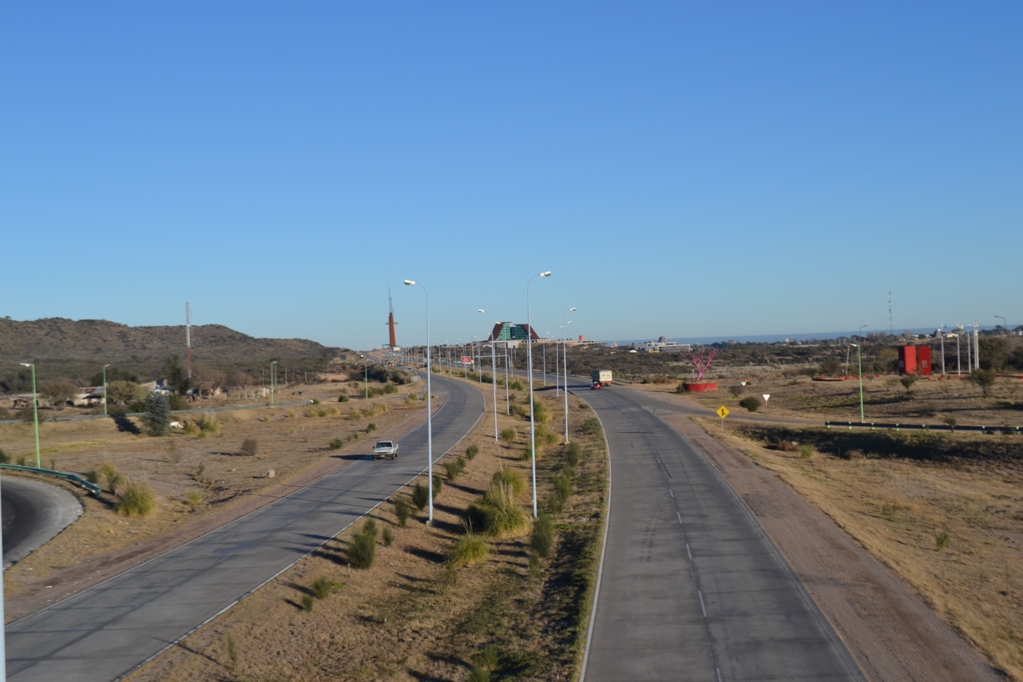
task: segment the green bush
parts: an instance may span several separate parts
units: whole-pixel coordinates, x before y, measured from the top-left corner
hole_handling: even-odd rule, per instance
[[[216,433],[220,431],[220,422],[210,413],[205,413],[197,420],[196,424],[200,431],[207,433]]]
[[[0,450],[0,463],[5,463],[3,464],[10,463],[11,459],[9,455],[1,449]]]
[[[950,536],[948,532],[943,532],[936,536],[936,547],[938,551],[945,549],[948,545],[950,541]]]
[[[551,555],[554,545],[554,528],[553,523],[549,516],[545,514],[540,514],[534,522],[529,544],[530,549],[538,556],[547,558]]]
[[[536,431],[536,438],[541,446],[550,446],[556,444],[560,437],[555,433],[551,431],[544,426],[540,426]]]
[[[492,476],[491,485],[506,485],[514,495],[520,495],[526,493],[526,484],[522,476],[517,470],[509,468],[502,468]]]
[[[123,481],[123,477],[111,463],[104,463],[100,470],[100,474],[107,482],[107,489],[112,495],[116,495],[118,488]],[[23,460],[18,462],[24,464]]]
[[[467,677],[468,682],[490,682],[491,678],[491,672],[485,668],[475,667],[470,672],[468,679]]]
[[[141,419],[148,435],[154,437],[165,436],[169,430],[170,414],[170,405],[165,395],[154,391],[147,396],[144,402],[144,412]]]
[[[461,457],[455,458],[455,460],[443,463],[442,466],[446,474],[449,481],[455,481],[459,475],[463,473],[466,467],[465,460]]]
[[[746,397],[739,401],[739,405],[750,412],[756,412],[763,406],[763,402],[760,397],[751,395]]]
[[[429,501],[429,489],[426,483],[420,482],[414,483],[411,499],[412,503],[419,511],[423,511]]]
[[[301,605],[303,609],[308,612],[312,611],[314,604],[314,597],[308,594],[304,594],[301,598]]]
[[[338,402],[345,403],[343,402],[348,402],[350,399],[346,394],[342,393],[343,394],[339,395]]]
[[[470,532],[456,541],[448,551],[447,562],[455,566],[468,566],[484,560],[489,556],[489,546],[483,538]]]
[[[516,379],[512,381],[509,385],[509,389],[521,391],[526,389],[525,385],[520,381]]]
[[[95,469],[91,469],[85,473],[85,479],[89,482],[93,484],[97,484],[100,479],[100,474]]]
[[[500,652],[497,646],[493,644],[488,644],[476,658],[475,663],[476,667],[485,671],[492,671],[497,669],[500,659]]]
[[[117,512],[130,517],[147,517],[156,507],[156,497],[149,483],[143,479],[129,478],[125,484],[124,492],[120,496],[115,506]]]
[[[371,567],[375,558],[377,527],[374,519],[366,519],[362,527],[352,538],[348,545],[347,552],[349,562],[354,568],[367,569]]]
[[[370,423],[366,426],[365,431],[367,434],[377,430],[377,425],[374,423]]]
[[[533,417],[535,422],[541,424],[545,424],[551,419],[551,415],[550,411],[545,404],[538,399],[533,399]]]
[[[552,512],[560,512],[571,495],[572,484],[571,477],[568,472],[564,471],[553,479],[554,491],[549,501],[549,506]]]
[[[504,442],[509,445],[515,441],[518,435],[516,429],[510,427],[502,430],[499,435]]]
[[[396,385],[389,383],[384,386],[383,392],[386,394],[394,394],[398,392],[398,389]]]
[[[808,459],[812,458],[813,454],[813,450],[812,446],[805,444],[799,446],[800,457],[804,459]]]
[[[517,416],[525,419],[529,419],[529,411],[525,406],[517,404],[511,404],[511,412]]]
[[[396,495],[392,500],[395,514],[401,527],[405,527],[411,514],[411,506],[408,498],[403,495]]]
[[[566,460],[573,467],[578,466],[581,455],[581,448],[579,444],[575,442],[571,442],[565,447]]]
[[[248,438],[243,440],[240,449],[240,453],[244,456],[255,456],[258,452],[258,442],[254,439]]]
[[[315,598],[321,600],[325,599],[334,591],[340,587],[340,583],[332,580],[324,576],[320,576],[313,581],[310,586],[310,590]]]
[[[465,451],[465,457],[471,462],[479,452],[479,447],[474,444],[467,447]]]
[[[171,410],[183,410],[188,409],[188,403],[184,397],[178,394],[171,394],[168,399],[168,403]],[[132,410],[135,411],[143,411],[141,410]]]
[[[433,498],[436,499],[440,492],[443,486],[443,479],[439,473],[433,473],[432,477],[433,489]]]
[[[330,450],[339,450],[343,445],[343,441],[339,438],[335,438],[330,441],[329,446]]]
[[[393,530],[389,527],[385,527],[382,533],[382,537],[383,543],[385,547],[390,547],[393,543],[395,537]]]
[[[498,538],[514,537],[522,534],[529,525],[529,519],[525,512],[514,502],[514,495],[509,486],[505,484],[497,484],[491,486],[478,501],[472,504],[468,511],[468,519],[472,527],[481,527],[488,535]]]

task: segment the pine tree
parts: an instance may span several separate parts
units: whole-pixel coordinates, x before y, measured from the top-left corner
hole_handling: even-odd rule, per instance
[[[170,416],[170,408],[168,400],[163,394],[153,391],[145,399],[145,409],[143,414],[141,420],[146,429],[147,434],[151,436],[163,436],[167,434],[169,428]]]

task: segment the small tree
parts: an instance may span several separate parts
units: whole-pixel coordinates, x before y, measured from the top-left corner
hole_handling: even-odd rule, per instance
[[[912,374],[908,374],[901,377],[900,382],[905,389],[908,397],[913,397],[913,392],[912,387],[918,379],[918,375]]]
[[[147,396],[144,402],[144,413],[141,420],[146,429],[147,434],[151,436],[164,436],[168,433],[170,418],[170,405],[165,395],[155,391]]]
[[[969,380],[981,389],[982,393],[985,398],[989,397],[991,390],[994,385],[996,377],[995,371],[982,369],[974,371],[970,376]]]
[[[51,404],[63,408],[69,402],[73,400],[78,391],[77,387],[70,379],[64,378],[57,378],[43,382],[40,387],[40,392]]]
[[[717,353],[717,350],[708,350],[702,347],[697,350],[690,350],[687,355],[687,359],[693,364],[697,372],[696,381],[700,381],[703,375],[710,366]]]
[[[125,404],[129,405],[139,400],[144,400],[145,390],[137,384],[131,381],[123,380],[117,380],[115,381],[110,381],[107,386],[107,398],[108,402]]]
[[[751,412],[757,412],[763,405],[761,398],[754,396],[747,396],[740,401],[740,406]]]

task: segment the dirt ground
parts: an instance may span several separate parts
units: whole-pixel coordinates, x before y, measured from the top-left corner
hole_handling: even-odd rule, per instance
[[[581,423],[593,412],[574,398],[569,399],[574,439],[582,445],[583,456],[575,470],[573,493],[562,511],[552,515],[559,540],[553,556],[532,566],[527,549],[529,526],[511,538],[487,538],[490,556],[476,565],[454,568],[446,560],[451,544],[465,535],[464,516],[469,505],[479,498],[499,470],[512,469],[528,482],[529,462],[521,459],[528,441],[528,419],[499,413],[499,429],[513,428],[518,432],[512,444],[494,444],[492,416],[488,413],[444,461],[463,454],[474,444],[480,451],[466,466],[465,472],[452,481],[438,468],[445,481],[436,500],[434,525],[425,525],[425,512],[414,512],[405,528],[399,524],[392,504],[384,504],[371,514],[380,529],[374,565],[365,571],[348,567],[351,535],[364,526],[357,523],[236,606],[129,676],[131,682],[203,680],[299,681],[338,680],[466,680],[475,666],[493,671],[493,679],[572,680],[577,676],[599,550],[607,478],[606,451],[601,436],[580,432]],[[543,447],[537,467],[538,495],[542,511],[551,494],[553,477],[566,466],[563,446]],[[560,430],[563,409],[551,390],[540,394],[552,414],[551,432]],[[313,581],[319,578],[337,583],[329,596],[313,599]],[[527,512],[530,504],[528,489],[516,499]],[[520,405],[527,401],[520,392],[513,393]],[[383,533],[394,534],[389,545]]]
[[[943,425],[948,417],[953,417],[958,425],[1023,426],[1023,379],[1002,377],[997,379],[988,397],[984,397],[980,388],[961,378],[949,376],[943,379],[933,376],[919,379],[907,390],[896,375],[864,376],[863,400],[865,420],[879,422],[902,421],[916,424]],[[693,402],[711,409],[724,405],[736,413],[746,413],[738,402],[748,396],[770,395],[766,405],[757,413],[771,417],[812,421],[821,424],[825,421],[860,421],[859,381],[855,378],[842,381],[815,381],[808,376],[751,375],[745,388],[740,386],[741,379],[721,381],[716,392],[686,394]],[[646,390],[674,393],[677,383],[636,385]],[[731,388],[742,389],[741,395],[732,395]]]
[[[127,477],[148,481],[156,496],[156,511],[144,518],[129,518],[114,511],[115,497],[106,490],[100,500],[68,485],[83,501],[86,513],[60,535],[4,572],[7,620],[13,620],[219,526],[347,464],[342,455],[366,450],[377,436],[398,435],[425,418],[425,403],[408,397],[420,390],[418,384],[399,387],[399,393],[338,403],[339,394],[353,395],[361,390],[348,385],[322,384],[298,388],[301,398],[321,400],[320,404],[172,415],[189,423],[189,434],[179,430],[167,437],[152,438],[119,429],[112,419],[40,423],[42,465],[82,475],[108,464]],[[31,424],[0,425],[0,442],[8,455],[34,457],[34,437]],[[248,438],[257,441],[255,456],[240,455],[242,443]],[[209,419],[206,432],[191,428],[197,419]],[[331,449],[330,442],[336,439],[340,449]],[[101,478],[100,485],[109,488],[109,482]]]
[[[865,457],[848,460],[813,452],[811,456],[769,449],[728,427],[722,437],[718,417],[691,419],[676,415],[667,421],[700,445],[761,522],[872,680],[979,680],[993,676],[964,653],[966,639],[983,660],[1010,679],[1023,680],[1023,542],[1023,472],[1015,465],[946,463]],[[862,549],[892,572],[863,556]],[[948,626],[938,627],[935,614]]]

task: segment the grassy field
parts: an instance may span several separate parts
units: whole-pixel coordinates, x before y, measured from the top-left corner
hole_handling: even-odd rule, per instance
[[[413,506],[405,526],[398,514],[414,496],[415,483],[370,514],[377,530],[369,545],[375,555],[370,569],[348,568],[351,562],[366,555],[365,521],[352,526],[274,581],[129,677],[135,682],[154,680],[408,680],[574,680],[578,674],[598,560],[607,482],[606,450],[599,430],[594,433],[591,410],[571,397],[572,448],[561,445],[562,401],[546,390],[539,397],[551,422],[539,432],[537,476],[540,510],[548,515],[550,535],[545,535],[543,521],[534,528],[530,518],[529,461],[523,457],[528,444],[529,420],[518,414],[498,414],[502,441],[494,443],[492,418],[487,414],[436,470],[443,484],[435,502],[435,523],[427,527],[424,513]],[[503,489],[512,503],[499,515],[486,503]],[[527,399],[521,391],[513,391],[514,404],[522,407]]]

